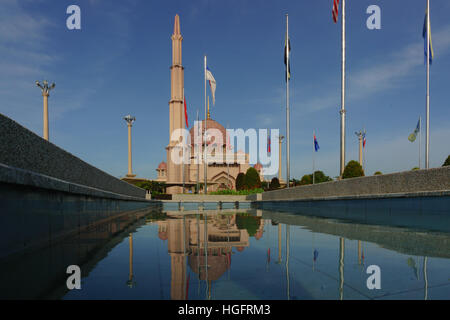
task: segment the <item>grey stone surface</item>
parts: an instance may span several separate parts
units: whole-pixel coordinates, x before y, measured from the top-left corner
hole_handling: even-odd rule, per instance
[[[347,179],[312,185],[302,186],[292,188],[266,192],[262,194],[262,201],[314,199],[321,199],[333,197],[341,198],[346,197],[364,198],[371,197],[390,197],[421,196],[420,192],[443,192],[450,191],[450,166],[445,167],[424,170],[409,171],[390,174]]]
[[[110,192],[134,197],[145,198],[145,190],[138,188],[112,176],[83,161],[70,153],[47,141],[10,119],[0,113],[0,163],[13,167],[23,169],[83,186],[86,186]],[[18,178],[17,183],[22,184],[32,183],[33,176],[22,176]]]

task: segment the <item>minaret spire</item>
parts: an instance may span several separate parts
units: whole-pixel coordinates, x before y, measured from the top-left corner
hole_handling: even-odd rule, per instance
[[[180,35],[181,37],[180,27],[179,16],[177,13],[175,17],[174,31],[173,35],[175,36],[176,35]]]

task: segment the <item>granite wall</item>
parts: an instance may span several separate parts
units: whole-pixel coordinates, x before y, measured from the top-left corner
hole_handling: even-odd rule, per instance
[[[22,169],[69,182],[75,184],[118,194],[145,199],[145,190],[138,188],[112,176],[83,161],[70,153],[47,141],[0,113],[0,163],[12,167]]]
[[[450,190],[450,166],[424,170],[408,171],[396,173],[347,179],[312,185],[303,186],[267,192],[262,193],[262,201],[297,200],[307,199],[310,200],[318,199],[348,197],[360,198],[373,197],[414,196],[423,196],[431,193],[435,196],[441,192]]]

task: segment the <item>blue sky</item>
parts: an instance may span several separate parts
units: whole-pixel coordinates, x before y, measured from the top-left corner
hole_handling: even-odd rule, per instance
[[[50,138],[52,142],[84,160],[117,177],[125,176],[127,169],[127,130],[123,116],[130,113],[138,118],[133,128],[133,168],[139,177],[156,178],[156,165],[166,157],[165,149],[169,139],[168,104],[170,91],[171,37],[175,13],[180,15],[185,73],[185,89],[190,120],[194,120],[197,108],[203,116],[203,55],[208,55],[208,63],[217,81],[216,104],[212,110],[212,118],[231,128],[278,128],[285,132],[285,91],[283,55],[285,24],[285,14],[289,12],[291,44],[291,177],[299,178],[312,170],[312,133],[315,129],[321,149],[316,156],[316,167],[333,177],[339,174],[340,24],[334,25],[331,16],[332,0],[309,1],[203,0],[186,1],[26,0],[2,0],[0,7],[0,112],[40,135],[42,131],[42,97],[34,81],[46,79],[57,84],[50,97]],[[379,169],[384,173],[408,170],[418,164],[418,142],[410,143],[406,138],[414,130],[419,116],[425,117],[425,72],[422,31],[426,1],[347,0],[347,160],[357,159],[358,145],[354,132],[365,127],[367,131],[366,165],[368,175]],[[450,60],[450,23],[448,17],[450,2],[446,0],[431,0],[431,22],[435,57],[431,71],[431,126],[430,167],[441,166],[450,151],[450,110],[449,106]],[[71,31],[66,28],[66,9],[71,3],[81,7],[81,31]],[[367,7],[373,4],[381,6],[381,30],[366,29]]]

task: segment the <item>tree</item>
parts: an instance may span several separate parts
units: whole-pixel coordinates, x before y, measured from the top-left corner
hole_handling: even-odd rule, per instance
[[[270,189],[272,190],[279,189],[280,187],[279,179],[276,177],[272,178],[272,179],[270,183]]]
[[[418,167],[413,167],[411,170],[413,171],[420,170],[420,168]]]
[[[328,176],[327,176],[321,171],[315,171],[314,174],[314,183],[318,184],[319,183],[328,182],[334,180]],[[312,184],[313,182],[313,174],[306,174],[308,175],[304,175],[298,184],[301,185],[305,185]]]
[[[450,166],[450,154],[446,159],[443,165],[443,167],[446,166]]]
[[[245,174],[243,173],[239,173],[236,179],[236,190],[244,190],[245,188],[246,183],[245,180]]]
[[[162,193],[164,193],[165,185],[166,184],[155,181],[139,181],[135,183],[136,186],[149,191],[153,194]]]
[[[382,175],[382,172],[381,171],[377,171],[373,174],[376,175]]]
[[[316,183],[320,183],[332,181],[332,179],[328,176],[327,176],[321,171],[315,171],[314,174],[314,182]],[[311,178],[312,180],[312,177]]]
[[[312,175],[310,174],[306,174],[308,175],[304,175],[301,179],[299,184],[301,185],[305,185],[312,184]]]
[[[361,165],[357,161],[353,160],[352,160],[348,162],[344,170],[343,175],[343,179],[358,177],[364,176],[364,172]]]
[[[247,189],[252,189],[259,188],[261,187],[261,183],[259,174],[255,168],[251,167],[249,167],[245,175],[245,184]]]

